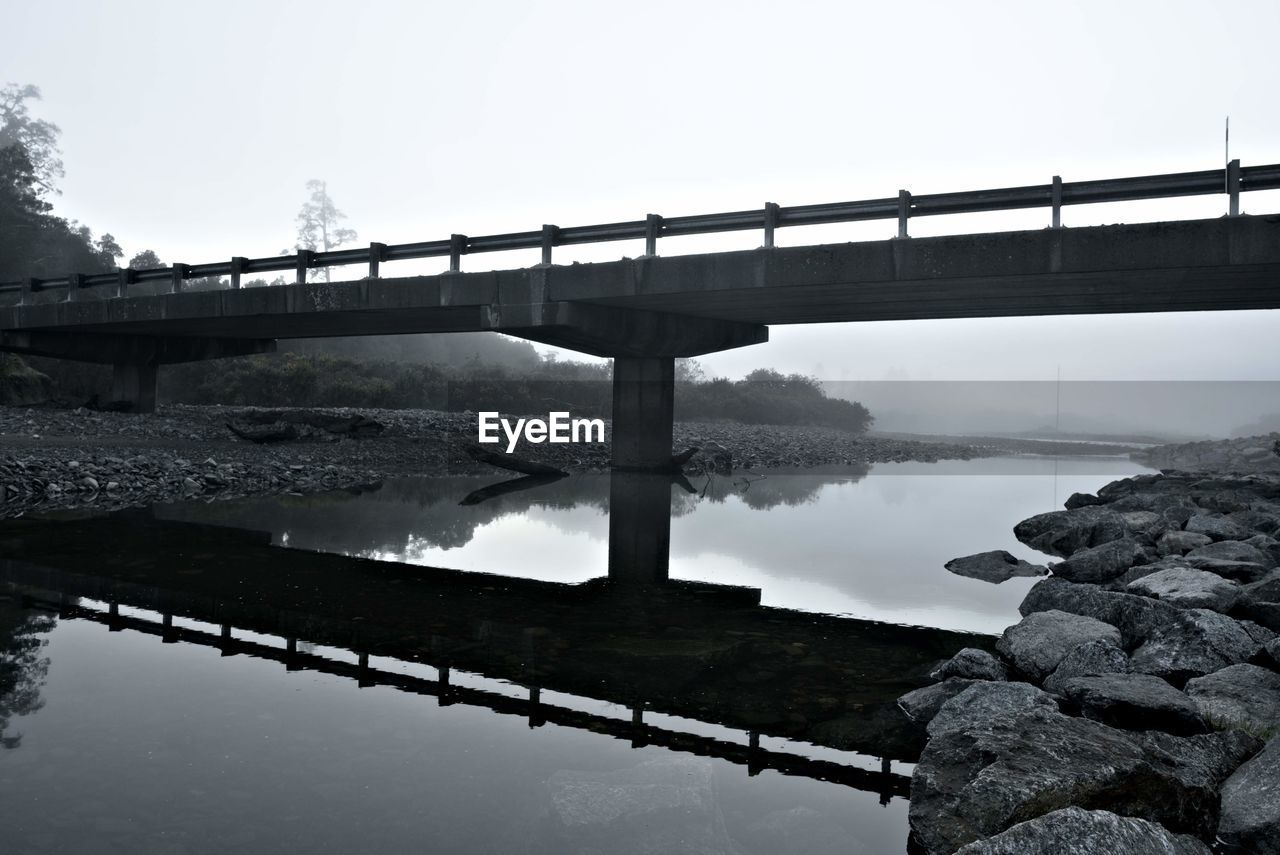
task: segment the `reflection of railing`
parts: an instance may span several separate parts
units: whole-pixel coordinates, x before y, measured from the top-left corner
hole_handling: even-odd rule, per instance
[[[377,278],[381,262],[448,256],[451,271],[460,271],[461,255],[524,249],[541,249],[543,264],[551,263],[553,247],[644,238],[646,255],[656,255],[657,238],[762,229],[765,247],[773,247],[775,230],[782,227],[897,219],[899,237],[906,237],[909,218],[913,217],[1050,207],[1052,227],[1060,227],[1062,206],[1227,193],[1229,215],[1238,215],[1240,192],[1280,188],[1280,164],[1244,167],[1235,159],[1224,169],[1093,181],[1063,182],[1058,175],[1048,184],[963,192],[917,195],[901,189],[895,198],[785,207],[770,203],[756,210],[666,218],[652,213],[643,220],[565,228],[545,224],[540,230],[478,237],[453,234],[449,239],[396,245],[373,243],[366,247],[318,252],[302,250],[293,255],[253,259],[238,256],[226,261],[143,270],[122,269],[114,273],[81,274],[0,284],[0,291],[32,292],[65,287],[71,300],[80,289],[114,284],[116,297],[125,297],[131,283],[168,282],[173,292],[181,291],[186,279],[230,276],[230,288],[240,288],[242,274],[294,271],[297,282],[305,282],[308,270],[354,264],[368,264],[368,276]]]
[[[879,772],[834,762],[760,748],[758,732],[747,732],[747,745],[700,735],[666,729],[643,722],[644,705],[634,706],[630,722],[542,702],[540,687],[528,687],[528,698],[518,698],[473,687],[450,685],[450,666],[432,664],[440,676],[435,680],[369,667],[369,654],[346,650],[342,651],[358,658],[355,664],[298,650],[298,639],[281,637],[284,647],[234,637],[235,628],[224,624],[218,633],[174,625],[172,615],[162,615],[159,621],[121,613],[115,603],[102,610],[28,594],[21,595],[24,606],[57,611],[62,618],[86,620],[106,626],[113,631],[127,629],[160,638],[164,644],[181,642],[217,649],[225,656],[242,654],[283,664],[287,670],[309,670],[356,681],[360,687],[386,686],[409,693],[436,697],[441,706],[461,703],[527,719],[531,728],[547,723],[599,733],[630,742],[633,747],[651,745],[721,759],[746,767],[750,776],[765,770],[831,782],[878,794],[883,805],[893,797],[909,798],[910,778],[891,772],[889,760],[882,760]]]

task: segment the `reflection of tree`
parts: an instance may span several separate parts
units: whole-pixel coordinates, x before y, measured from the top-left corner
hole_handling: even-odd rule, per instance
[[[0,747],[11,749],[19,746],[22,735],[6,735],[10,718],[35,712],[43,706],[40,691],[47,675],[49,660],[39,654],[48,640],[41,635],[48,633],[56,622],[52,616],[29,612],[0,601]]]

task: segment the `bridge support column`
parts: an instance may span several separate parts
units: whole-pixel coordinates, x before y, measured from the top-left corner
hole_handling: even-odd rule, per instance
[[[666,470],[671,468],[674,403],[674,358],[669,356],[654,357],[615,357],[613,367],[612,441],[612,465],[614,469],[631,470]]]
[[[614,471],[611,475],[608,550],[608,578],[615,584],[646,586],[660,584],[668,580],[672,482],[668,474]]]
[[[132,411],[138,413],[151,413],[155,411],[158,373],[158,365],[153,362],[138,363],[134,362],[116,362],[113,367],[111,397],[112,401],[127,401],[132,404]]]

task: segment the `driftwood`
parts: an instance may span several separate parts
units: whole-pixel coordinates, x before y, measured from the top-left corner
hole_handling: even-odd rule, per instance
[[[239,438],[260,444],[288,441],[297,439],[299,435],[297,429],[294,425],[281,422],[259,425],[251,425],[240,427],[231,422],[227,422],[226,427]]]
[[[671,464],[673,468],[679,469],[701,450],[697,447],[692,447],[683,452],[672,456],[671,460]]]
[[[282,422],[287,424],[306,426],[333,434],[357,436],[372,436],[381,434],[385,428],[381,423],[359,414],[348,416],[336,416],[310,411],[265,410],[259,412],[249,411],[240,414],[238,418],[240,422],[259,425],[271,425]]]
[[[458,503],[464,506],[475,505],[508,494],[538,487],[561,480],[566,474],[562,473],[557,475],[529,475],[489,485],[471,492]]]
[[[564,477],[568,473],[555,467],[518,457],[514,455],[487,450],[475,443],[467,443],[465,447],[466,452],[473,460],[527,475]]]

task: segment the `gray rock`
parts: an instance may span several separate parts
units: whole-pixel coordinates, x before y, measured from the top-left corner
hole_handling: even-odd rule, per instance
[[[1280,738],[1273,738],[1259,754],[1241,766],[1226,782],[1222,789],[1221,804],[1221,817],[1217,834],[1226,852],[1259,855],[1280,855]]]
[[[1098,505],[1103,503],[1103,500],[1094,495],[1076,492],[1072,494],[1066,501],[1063,506],[1069,510],[1078,508]]]
[[[1126,531],[1123,519],[1117,511],[1101,506],[1090,506],[1070,510],[1050,512],[1034,516],[1017,524],[1013,531],[1019,541],[1040,551],[1065,558],[1078,551],[1124,537]]]
[[[1237,607],[1237,612],[1246,618],[1263,626],[1280,632],[1280,602],[1257,601],[1248,599],[1244,599]]]
[[[1181,559],[1190,567],[1214,573],[1224,578],[1239,581],[1243,583],[1250,583],[1264,578],[1267,573],[1267,568],[1264,564],[1244,561],[1236,561],[1198,556],[1194,557],[1189,553]]]
[[[1027,683],[974,683],[944,704],[926,728],[930,739],[948,731],[991,727],[996,720],[1009,718],[1025,711],[1039,707],[1058,712],[1058,704],[1051,695]]]
[[[1177,736],[1155,730],[1132,734],[1133,740],[1147,751],[1150,762],[1172,774],[1187,787],[1217,792],[1232,773],[1263,746],[1263,741],[1252,735],[1238,730],[1229,730],[1185,737]]]
[[[1157,551],[1160,555],[1182,555],[1191,550],[1211,543],[1212,539],[1207,535],[1200,533],[1176,530],[1172,530],[1164,533],[1156,543]]]
[[[1105,804],[1118,814],[1156,821],[1172,831],[1209,835],[1217,824],[1218,786],[1206,786],[1198,769],[1185,770],[1176,756],[1155,756],[1141,738],[1087,719],[1071,717],[1040,707],[1009,717],[994,719],[987,726],[944,731],[928,741],[913,774],[908,818],[917,844],[927,853],[950,853],[970,842],[996,834],[1018,823],[1061,808]]]
[[[1239,664],[1224,668],[1203,677],[1190,680],[1186,686],[1186,691],[1204,717],[1216,726],[1238,728],[1266,737],[1280,733],[1280,674],[1252,664]]]
[[[1128,730],[1159,730],[1178,735],[1192,735],[1206,732],[1208,728],[1193,700],[1160,678],[1141,674],[1105,674],[1073,678],[1066,681],[1062,690],[1068,710],[1112,726]]]
[[[1248,599],[1260,602],[1280,602],[1280,570],[1275,570],[1258,580],[1244,585],[1242,589],[1242,595]]]
[[[1267,569],[1274,569],[1276,560],[1267,552],[1253,545],[1235,540],[1222,540],[1191,550],[1185,557],[1190,561],[1199,558],[1205,558],[1223,561],[1252,563],[1261,565]]]
[[[1095,855],[1104,851],[1110,855],[1211,855],[1211,850],[1203,843],[1190,835],[1174,834],[1157,824],[1145,820],[1119,816],[1104,810],[1087,810],[1070,806],[1013,826],[1000,834],[962,847],[955,855]]]
[[[1280,668],[1280,637],[1265,644],[1265,650],[1271,661],[1275,667]]]
[[[1196,514],[1189,518],[1184,527],[1185,531],[1205,534],[1215,541],[1232,540],[1239,541],[1250,537],[1254,532],[1239,523],[1227,518],[1212,514]]]
[[[1178,610],[1175,620],[1156,629],[1131,655],[1131,667],[1134,672],[1152,674],[1179,684],[1189,678],[1208,674],[1230,665],[1246,662],[1261,650],[1261,643],[1255,640],[1238,621],[1207,609]]]
[[[1228,515],[1228,519],[1260,534],[1275,537],[1280,531],[1280,515],[1269,513],[1251,508],[1247,510],[1235,512]]]
[[[1063,562],[1053,565],[1053,575],[1075,582],[1086,583],[1105,582],[1118,576],[1136,564],[1145,563],[1147,556],[1142,547],[1132,539],[1124,538],[1079,551]]]
[[[1061,694],[1065,683],[1076,677],[1106,674],[1128,674],[1130,669],[1128,656],[1118,647],[1108,641],[1095,641],[1080,645],[1064,657],[1051,675],[1045,679],[1043,685],[1046,691]]]
[[[1224,613],[1229,612],[1240,596],[1240,585],[1206,571],[1187,568],[1172,568],[1153,573],[1128,584],[1126,588],[1128,592],[1155,598],[1183,608],[1205,608]]]
[[[974,680],[999,681],[1007,680],[1008,672],[1007,666],[990,652],[976,648],[964,648],[932,672],[929,677],[936,680],[944,680],[950,677],[956,677]]]
[[[972,685],[975,681],[956,677],[952,677],[935,684],[912,691],[898,698],[897,704],[910,720],[918,724],[925,724],[931,720],[945,703]]]
[[[944,565],[948,571],[958,575],[993,583],[999,583],[1015,577],[1038,576],[1046,575],[1049,569],[1016,558],[1005,550],[996,550],[953,559]]]
[[[1121,647],[1130,649],[1139,645],[1156,630],[1176,620],[1180,610],[1169,604],[1138,595],[1108,591],[1094,585],[1075,584],[1052,576],[1034,585],[1018,608],[1023,615],[1052,610],[1058,610],[1094,618],[1119,629],[1123,639]]]
[[[1255,547],[1270,556],[1272,560],[1280,564],[1280,540],[1268,535],[1262,534],[1257,534],[1241,542]]]
[[[1154,544],[1171,525],[1160,512],[1144,510],[1122,512],[1122,516],[1126,529],[1132,537],[1146,544]]]
[[[1122,640],[1120,631],[1115,627],[1092,618],[1055,610],[1032,613],[1016,624],[1006,629],[996,645],[997,651],[1022,672],[1039,681],[1052,674],[1064,657],[1077,647],[1088,642],[1101,640],[1119,646]]]

